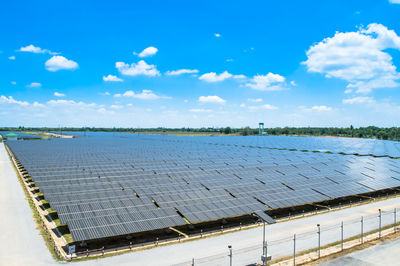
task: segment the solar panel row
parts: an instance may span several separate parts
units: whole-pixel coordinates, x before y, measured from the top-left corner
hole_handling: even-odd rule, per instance
[[[197,138],[120,134],[90,134],[90,136],[73,139],[54,139],[47,141],[13,142],[7,143],[50,203],[52,209],[57,210],[61,222],[67,224],[75,241],[88,240],[143,232],[191,223],[197,223],[254,213],[262,214],[267,210],[294,206],[400,186],[400,168],[398,160],[389,158],[359,157],[351,155],[347,156],[332,154],[256,148],[253,144],[261,139],[244,137]],[[275,143],[276,138],[263,137],[266,144]],[[289,139],[288,143],[297,142]]]

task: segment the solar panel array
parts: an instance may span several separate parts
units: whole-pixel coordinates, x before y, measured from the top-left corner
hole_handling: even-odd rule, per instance
[[[299,137],[293,136],[289,137],[285,136],[269,136],[267,137],[251,136],[241,138],[239,142],[236,137],[224,137],[222,140],[214,137],[205,137],[201,139],[197,138],[195,141],[224,145],[243,145],[257,147],[280,149],[292,149],[310,151],[315,151],[350,154],[361,155],[387,156],[396,158],[400,158],[400,141],[394,141],[371,139],[349,138],[325,137]]]
[[[50,203],[52,209],[57,210],[61,223],[67,224],[75,241],[88,240],[148,231],[192,223],[197,223],[254,213],[260,214],[268,210],[293,206],[400,186],[400,166],[398,160],[385,157],[381,158],[349,156],[344,155],[258,148],[252,144],[260,138],[244,137],[216,137],[212,138],[117,134],[93,134],[75,139],[54,139],[47,141],[9,142],[9,146]],[[273,142],[274,138],[265,142]]]

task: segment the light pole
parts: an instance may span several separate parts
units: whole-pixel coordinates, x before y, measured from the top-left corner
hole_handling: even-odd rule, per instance
[[[229,256],[230,258],[230,266],[232,266],[232,246],[230,245],[228,245],[228,248],[230,252]]]

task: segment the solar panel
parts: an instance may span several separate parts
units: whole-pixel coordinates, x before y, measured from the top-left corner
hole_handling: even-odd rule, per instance
[[[395,144],[381,141],[327,138],[269,137],[188,137],[92,133],[75,139],[52,139],[48,141],[38,141],[8,142],[9,146],[28,172],[52,208],[58,212],[61,223],[67,224],[75,241],[88,240],[150,231],[190,223],[194,224],[255,213],[268,222],[274,221],[267,217],[264,211],[295,206],[400,186],[400,168],[397,160],[387,157],[380,158],[321,153],[303,152],[299,150],[325,150],[348,153],[375,153],[397,157],[399,150]]]

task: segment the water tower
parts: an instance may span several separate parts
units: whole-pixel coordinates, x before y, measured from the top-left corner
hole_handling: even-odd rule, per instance
[[[259,136],[263,136],[264,134],[264,124],[265,123],[261,122],[259,124]]]

